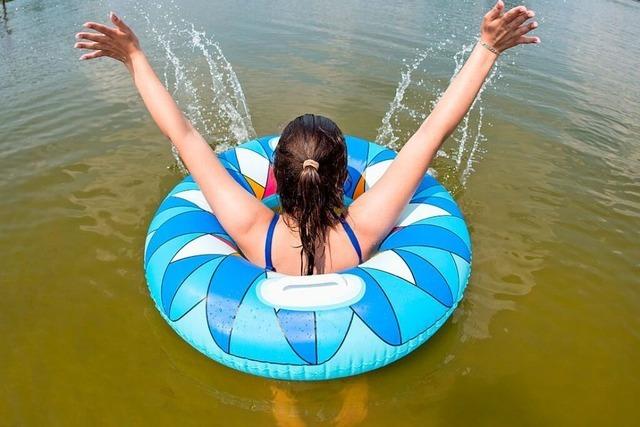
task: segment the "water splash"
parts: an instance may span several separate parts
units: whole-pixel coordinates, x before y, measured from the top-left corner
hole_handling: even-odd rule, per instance
[[[492,86],[494,80],[498,79],[502,76],[498,72],[498,65],[496,65],[490,73],[465,117],[454,138],[457,144],[457,150],[455,159],[457,168],[460,174],[461,185],[465,186],[468,178],[474,170],[473,165],[476,160],[476,156],[481,150],[481,145],[486,139],[482,132],[484,112],[484,107],[482,103],[482,95],[486,88]],[[472,50],[474,45],[467,45],[455,56],[456,66],[454,77],[458,73],[464,64],[464,55]],[[471,128],[471,115],[475,116],[476,125],[475,129]]]
[[[393,127],[397,127],[399,119],[399,115],[406,111],[409,115],[416,114],[415,110],[408,108],[403,102],[406,91],[410,84],[412,75],[429,55],[432,50],[426,49],[417,54],[413,61],[409,64],[405,65],[405,69],[401,74],[401,78],[396,89],[395,95],[388,110],[383,117],[381,126],[378,130],[378,134],[376,138],[377,143],[397,150],[401,147],[398,144],[399,139]]]
[[[158,3],[155,9],[135,6],[137,13],[143,17],[150,34],[161,49],[161,56],[165,63],[163,74],[164,82],[189,119],[218,152],[222,151],[256,136],[244,93],[238,78],[217,41],[184,19],[174,22],[171,17],[182,16],[173,0],[164,3]],[[446,81],[434,77],[431,62],[426,59],[447,58],[454,44],[459,44],[454,34],[443,40],[440,32],[427,48],[417,50],[412,60],[402,60],[405,64],[393,98],[378,130],[376,142],[397,150],[421,124],[443,94]],[[499,74],[496,65],[466,115],[443,149],[439,150],[436,157],[448,161],[436,166],[445,179],[453,178],[464,188],[482,151],[486,139],[482,133],[484,113],[482,102],[482,93]],[[475,45],[475,41],[464,45],[453,56],[454,68],[449,83],[462,68],[464,61]],[[188,173],[181,161],[176,149],[172,146],[177,165],[183,173]],[[179,51],[183,56],[189,49],[192,55],[183,62],[174,52]],[[202,82],[203,69],[208,69],[211,83]],[[429,174],[438,175],[435,169],[429,168]]]
[[[405,64],[393,98],[378,130],[376,142],[396,150],[415,132],[443,94],[447,81],[432,78],[434,73],[432,62],[425,60],[447,57],[447,52],[455,40],[455,35],[450,38],[432,43],[432,47],[417,50],[413,59],[403,61]],[[446,149],[439,149],[436,157],[447,160],[443,165],[444,179],[455,178],[463,188],[473,171],[474,164],[483,151],[483,143],[486,139],[482,132],[483,127],[484,109],[482,102],[482,94],[487,87],[491,87],[494,81],[501,77],[496,64],[472,105],[446,145]],[[453,56],[454,67],[452,77],[447,80],[449,84],[460,71],[466,58],[475,47],[475,41],[464,45]],[[429,168],[429,174],[438,175],[435,169]]]
[[[217,41],[203,31],[197,30],[193,24],[181,18],[177,23],[170,17],[181,16],[177,5],[171,1],[166,4],[159,3],[155,10],[136,5],[135,9],[143,19],[151,36],[160,48],[160,58],[165,64],[162,74],[165,86],[169,89],[186,116],[218,153],[256,136],[243,90],[236,74]],[[171,146],[178,167],[184,174],[189,173],[181,161],[176,148]],[[190,50],[188,57],[183,60],[176,54],[177,50],[183,56]],[[206,69],[210,78],[204,78]]]

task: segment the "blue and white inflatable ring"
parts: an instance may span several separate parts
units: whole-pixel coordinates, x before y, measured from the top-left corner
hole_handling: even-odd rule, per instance
[[[185,177],[164,199],[151,222],[145,244],[144,268],[151,295],[163,317],[178,334],[195,348],[221,364],[255,375],[288,380],[321,380],[354,375],[384,366],[406,355],[431,337],[451,315],[461,299],[470,274],[471,248],[469,233],[462,214],[448,191],[430,175],[426,175],[392,231],[381,244],[377,253],[361,265],[338,273],[310,276],[288,276],[268,271],[251,263],[241,256],[235,243],[220,225],[191,176]],[[247,190],[274,210],[279,204],[272,167],[273,152],[278,140],[278,136],[266,136],[242,144],[221,154],[220,159],[231,175]],[[348,176],[344,188],[346,205],[377,183],[397,153],[357,137],[347,136]]]

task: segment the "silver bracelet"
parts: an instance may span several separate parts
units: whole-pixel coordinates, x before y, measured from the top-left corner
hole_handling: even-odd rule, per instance
[[[494,47],[484,42],[482,39],[478,38],[478,42],[485,48],[497,55],[500,55],[500,52]]]

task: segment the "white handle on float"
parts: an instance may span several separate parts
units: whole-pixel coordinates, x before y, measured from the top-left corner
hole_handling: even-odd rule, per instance
[[[365,288],[365,283],[360,277],[350,274],[343,274],[332,273],[328,274],[305,276],[295,276],[279,275],[267,278],[259,284],[256,291],[259,299],[265,304],[278,309],[285,309],[297,311],[317,311],[334,309],[349,306],[360,300],[364,294]]]

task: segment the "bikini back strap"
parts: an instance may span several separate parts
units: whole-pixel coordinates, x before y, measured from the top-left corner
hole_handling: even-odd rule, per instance
[[[267,270],[275,271],[272,262],[272,243],[275,226],[278,220],[279,216],[276,212],[273,217],[269,225],[266,238],[265,245],[265,260]]]
[[[363,262],[361,250],[359,243],[355,234],[353,230],[344,218],[339,218],[347,235],[359,258],[359,263]]]

